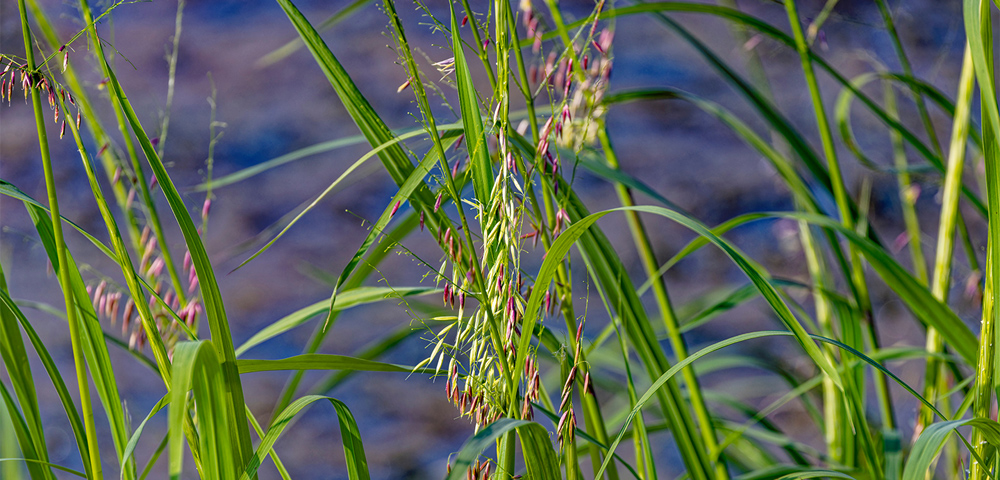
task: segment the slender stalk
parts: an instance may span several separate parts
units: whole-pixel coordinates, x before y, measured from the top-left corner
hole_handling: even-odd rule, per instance
[[[813,300],[817,323],[824,335],[835,336],[833,307],[826,293],[833,282],[829,274],[820,248],[808,223],[800,221],[798,225],[799,237],[810,278],[814,287]],[[823,377],[822,390],[824,410],[824,437],[828,452],[841,451],[845,436],[850,434],[844,420],[843,394],[829,377]],[[745,52],[747,67],[751,81],[764,97],[773,100],[773,91],[756,48],[740,49]],[[739,47],[745,47],[752,38],[748,29],[734,23],[730,27],[731,32]],[[787,156],[787,144],[776,131],[770,129],[772,144]],[[832,345],[823,345],[824,355],[833,363],[837,362],[838,353]],[[796,210],[803,210],[814,213],[819,213],[815,207],[796,199]],[[735,0],[720,0],[719,3],[735,10],[740,9]],[[839,249],[834,237],[827,232],[832,248]],[[823,13],[829,13],[825,7]]]
[[[718,479],[729,479],[726,463],[721,454],[711,416],[705,403],[697,376],[690,365],[681,371],[683,379],[688,391],[692,410],[697,420],[705,447],[713,457],[718,459],[715,464],[715,474]],[[665,285],[665,277],[661,276],[652,283],[653,292],[675,357],[678,362],[688,357],[688,349],[680,330],[679,322]],[[659,267],[650,239],[643,223],[637,212],[628,211],[626,217],[632,236],[647,275],[655,275]],[[599,139],[608,165],[614,169],[619,169],[620,165],[611,143],[604,121],[600,120],[597,127]],[[615,183],[614,188],[622,206],[635,206],[632,190],[620,183]]]
[[[786,11],[802,66],[821,140],[841,223],[846,228],[854,230],[855,222],[851,211],[850,200],[843,178],[828,120],[807,44],[794,0],[785,1]],[[870,325],[871,309],[861,259],[854,247],[850,246],[849,274],[849,282],[855,295],[855,301],[863,319]],[[841,324],[841,333],[845,343],[859,350],[864,350],[861,334],[861,324],[851,315],[846,315]],[[857,463],[854,457],[853,436],[843,435],[842,445],[836,446],[830,453],[834,458],[852,466]],[[857,367],[852,375],[855,379],[852,385],[861,386],[861,369]],[[881,468],[874,464],[869,466],[871,471],[881,473]],[[855,418],[856,422],[864,422],[865,418]],[[863,398],[862,392],[855,392],[859,398]]]
[[[962,65],[948,157],[947,169],[942,190],[942,205],[940,215],[934,268],[931,289],[933,296],[943,303],[947,303],[951,280],[951,274],[958,217],[959,199],[965,160],[966,143],[969,131],[970,108],[974,89],[974,76],[971,49],[966,46]],[[933,403],[939,395],[944,373],[943,364],[932,355],[928,357],[925,373],[925,385],[923,396]],[[939,353],[943,351],[944,344],[940,334],[936,329],[928,328],[926,346],[929,353]],[[922,406],[915,431],[915,437],[933,421],[933,412],[927,407]]]
[[[82,115],[82,120],[87,126],[96,145],[108,145],[104,152],[99,156],[107,179],[110,181],[113,194],[120,209],[125,216],[127,229],[132,246],[136,252],[143,251],[143,246],[139,243],[141,235],[139,229],[139,225],[134,209],[128,207],[128,193],[125,188],[126,181],[114,182],[115,174],[119,167],[114,148],[110,147],[113,142],[106,132],[100,120],[94,113],[93,105],[87,92],[76,73],[74,66],[74,61],[71,56],[67,62],[66,69],[63,73],[63,79],[72,93]],[[36,0],[28,0],[27,5],[49,48],[56,51],[63,45],[44,10],[40,8]]]
[[[163,117],[161,123],[157,153],[161,158],[164,156],[168,132],[175,89],[176,72],[176,68],[179,50],[179,44],[182,28],[183,11],[186,4],[186,0],[179,0],[175,20],[175,31],[172,40],[172,48],[170,53],[167,58],[168,68],[168,85]],[[213,118],[214,116],[214,106],[213,108]]]
[[[986,176],[985,180],[989,208],[987,254],[979,351],[977,362],[974,388],[973,417],[991,419],[992,415],[995,371],[996,314],[996,297],[1000,283],[1000,222],[1000,152],[997,141],[1000,132],[996,128],[999,123],[996,99],[993,54],[993,40],[991,20],[991,1],[981,0],[978,4],[978,12],[966,12],[968,38],[975,57],[974,63],[981,96],[982,133]],[[979,458],[987,458],[992,449],[983,433],[977,429],[972,434],[972,447]],[[969,479],[982,480],[991,476],[992,465],[983,465],[974,457],[970,462]],[[976,3],[966,1],[967,10]],[[978,35],[969,28],[979,26]],[[978,21],[978,25],[969,22],[970,14],[974,18],[972,22]]]
[[[897,31],[891,14],[887,5],[886,0],[874,0],[878,7],[887,31],[892,42],[902,69],[906,76],[913,78],[913,72],[911,64],[903,46]],[[920,117],[921,121],[931,145],[932,149],[940,154],[941,150],[941,146],[939,142],[924,99],[915,86],[911,85],[910,89]]]
[[[928,283],[928,275],[926,261],[922,251],[921,230],[915,207],[916,197],[913,190],[905,148],[900,135],[894,130],[890,130],[890,136],[893,152],[894,164],[897,170],[896,174],[899,190],[899,194],[906,234],[908,241],[910,255],[916,277],[925,287]],[[891,117],[898,120],[898,110],[896,104],[896,97],[891,83],[885,82],[884,89],[886,109]]]
[[[103,478],[100,450],[97,437],[87,369],[84,357],[80,319],[77,315],[76,300],[72,292],[66,246],[64,240],[57,193],[39,91],[42,78],[35,70],[34,46],[27,16],[24,0],[17,0],[20,17],[27,65],[26,69],[29,75],[31,103],[33,108],[47,195],[51,214],[54,240],[58,263],[57,273],[62,289],[73,355],[73,359],[80,396],[81,408],[90,463],[86,468],[89,477],[96,480]]]
[[[486,70],[491,85],[495,90],[497,80],[496,75],[491,67],[488,55],[488,51],[485,44],[476,19],[475,13],[471,8],[468,0],[461,0],[462,5],[465,12],[475,40],[477,53]]]

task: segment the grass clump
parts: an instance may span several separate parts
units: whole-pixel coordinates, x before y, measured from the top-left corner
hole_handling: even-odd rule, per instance
[[[449,460],[446,478],[658,478],[677,468],[692,480],[740,478],[993,478],[996,472],[999,425],[993,415],[997,333],[993,294],[997,289],[1000,195],[996,158],[1000,122],[994,86],[990,1],[963,1],[967,45],[954,100],[915,76],[886,1],[875,2],[901,72],[879,67],[850,79],[821,55],[823,25],[838,9],[832,0],[809,21],[794,0],[783,2],[786,25],[771,24],[728,3],[596,3],[575,16],[557,1],[415,4],[448,58],[427,64],[394,0],[379,4],[406,80],[396,93],[414,96],[416,128],[393,131],[363,94],[350,72],[319,34],[357,12],[364,2],[353,2],[322,23],[313,22],[290,0],[276,0],[299,39],[272,53],[262,52],[262,64],[278,63],[304,45],[362,135],[330,141],[215,179],[210,154],[195,216],[164,161],[169,115],[155,127],[144,126],[119,80],[99,21],[125,5],[117,2],[99,14],[80,0],[81,32],[61,40],[36,0],[17,0],[25,54],[2,54],[4,99],[22,91],[34,114],[47,198],[37,201],[11,183],[0,180],[0,192],[24,204],[58,278],[63,306],[33,305],[13,298],[0,268],[0,352],[5,370],[0,425],[3,478],[144,478],[159,467],[178,479],[187,465],[201,479],[255,478],[266,461],[285,479],[291,475],[273,448],[309,405],[329,402],[338,417],[348,479],[370,478],[362,429],[345,401],[326,395],[353,373],[396,372],[443,378],[445,395],[474,433]],[[299,221],[376,157],[397,188],[332,283],[331,295],[270,323],[237,347],[214,268],[203,243],[215,190],[313,153],[363,142],[371,148],[237,268],[267,253]],[[626,170],[627,160],[616,153],[606,116],[624,103],[662,101],[687,103],[720,123],[773,167],[795,205],[791,211],[746,213],[711,227]],[[715,101],[669,86],[618,90],[612,80],[616,26],[634,16],[651,17],[691,48],[752,107],[745,118]],[[745,45],[766,40],[796,55],[815,124],[797,124],[782,110],[757,49],[743,49],[745,67],[731,66],[684,23],[695,14],[722,20]],[[324,341],[349,307],[407,298],[423,327],[402,326],[353,357],[320,352]],[[93,235],[61,215],[48,123],[50,112],[62,138],[76,147],[105,230]],[[678,303],[663,276],[670,268],[711,243],[750,281],[733,290]],[[780,278],[726,235],[746,223],[785,221],[804,265],[799,279]],[[373,286],[368,279],[387,255],[416,235],[428,235],[440,250],[440,261],[426,263],[433,286]],[[53,385],[71,429],[81,472],[51,462],[37,384],[44,378],[29,364],[29,343]],[[717,387],[705,372],[725,363],[762,366],[788,385],[775,401],[758,405]],[[142,421],[125,408],[114,369],[111,349],[121,349],[162,381],[161,399]],[[734,332],[706,345],[692,346],[690,332],[758,297],[780,330]],[[906,230],[891,246],[871,217],[869,178],[892,177]],[[262,423],[248,405],[241,375],[271,371],[290,372],[269,420]],[[57,365],[24,311],[29,305],[65,317],[73,365]],[[880,308],[891,301],[907,307],[922,341],[906,348],[882,343]],[[764,339],[798,345],[792,355],[810,366],[792,370],[744,352],[719,361],[718,350]],[[877,162],[854,135],[851,108],[859,106],[884,125],[893,163]],[[277,359],[245,358],[251,348],[311,321],[316,327],[300,355]],[[111,273],[80,269],[64,238],[76,229],[119,268]],[[666,221],[682,226],[696,237],[667,261],[657,255],[649,223]],[[643,272],[631,271],[598,223],[606,215],[623,216]],[[618,207],[593,213],[585,203],[576,175],[584,169],[612,185]],[[951,293],[958,268],[969,269],[967,288],[983,306],[978,333],[958,314]],[[430,353],[401,365],[381,359],[419,328],[426,329]],[[135,455],[147,421],[166,408],[168,431],[150,458]],[[821,441],[798,438],[769,416],[794,401],[802,405],[801,423]],[[919,184],[942,184],[932,226],[919,211]],[[81,50],[89,51],[103,79],[99,93],[80,82]],[[922,382],[905,383],[887,362],[905,359],[923,366]],[[170,107],[185,2],[180,1],[170,62]],[[845,172],[853,159],[866,168],[860,192],[852,192]],[[932,121],[931,105],[950,118],[950,137]],[[97,112],[109,107],[121,138],[111,135]],[[986,220],[986,257],[981,259],[974,227]],[[107,472],[102,446],[111,442],[117,468]],[[669,435],[677,465],[659,457]],[[981,108],[978,127],[971,106],[977,83]],[[981,183],[968,178],[981,160],[985,168]],[[329,373],[319,382],[303,373],[317,370]],[[176,225],[184,244],[165,233]],[[213,110],[211,150],[218,139]],[[433,293],[442,304],[416,300]],[[904,405],[921,405],[912,419]],[[71,370],[77,389],[66,386]]]

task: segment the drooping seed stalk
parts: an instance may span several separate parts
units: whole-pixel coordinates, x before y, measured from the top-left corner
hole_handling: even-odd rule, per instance
[[[705,405],[695,376],[692,369],[684,369],[683,376],[691,398],[691,407],[695,413],[695,419],[691,419],[690,414],[683,405],[677,405],[682,419],[690,426],[697,424],[700,435],[688,437],[687,427],[676,425],[675,438],[682,450],[693,450],[699,453],[708,452],[706,456],[718,458],[718,446],[710,416]],[[585,76],[579,56],[573,41],[569,36],[567,28],[557,4],[554,0],[545,0],[556,29],[573,64],[573,70],[566,72],[566,76],[575,75],[578,82],[582,82]],[[633,238],[642,256],[648,274],[653,276],[659,267],[652,253],[651,246],[644,229],[635,212],[626,212]],[[665,323],[677,327],[676,315],[672,315],[672,307],[661,280],[654,283],[658,287],[657,300]],[[603,120],[596,118],[596,130],[607,160],[612,168],[617,168],[618,164],[603,124]],[[691,475],[710,475],[722,479],[729,478],[724,461],[718,461],[713,465],[688,465],[689,468],[700,468]],[[678,328],[667,327],[676,356],[680,359],[686,358],[686,348]],[[631,198],[631,192],[621,184],[616,183],[615,188],[623,205],[634,204]],[[698,462],[694,458],[686,459],[690,462]]]
[[[942,198],[935,259],[931,290],[934,297],[943,303],[947,303],[949,290],[951,285],[951,274],[957,225],[959,199],[965,160],[965,152],[969,129],[969,121],[974,84],[971,49],[966,45],[960,76],[947,163],[947,169],[943,184]],[[944,379],[943,363],[932,355],[943,352],[944,343],[940,334],[935,328],[928,328],[926,346],[929,356],[926,364],[923,396],[930,402],[935,403],[939,394],[943,393]],[[915,437],[933,421],[933,412],[925,406],[920,410],[915,431]]]
[[[488,297],[490,290],[478,256],[456,183],[447,164],[447,159],[422,82],[419,70],[413,58],[400,20],[395,8],[393,0],[385,0],[383,4],[390,19],[397,44],[406,66],[411,86],[423,116],[427,128],[439,157],[441,170],[445,178],[445,188],[457,208],[472,265],[476,266],[473,273],[475,284],[484,297],[480,299],[480,308],[486,312],[487,324],[493,349],[499,361],[503,385],[511,405],[505,415],[512,418],[519,418],[520,412],[514,378],[520,372],[513,372],[510,362],[506,354],[501,334],[500,318],[494,311],[494,304],[502,304],[503,300]],[[514,467],[515,438],[513,432],[507,432],[497,443],[498,460],[498,473],[507,478],[513,477]],[[498,66],[508,60],[503,56],[497,60]],[[485,255],[489,255],[491,245],[484,245]],[[504,135],[500,147],[505,148],[506,139]],[[502,18],[503,14],[498,14],[498,22]],[[493,209],[483,211],[492,214]],[[526,336],[531,332],[524,332]]]
[[[526,191],[532,208],[533,222],[538,228],[537,234],[541,236],[544,251],[548,251],[552,241],[551,232],[544,226],[552,221],[554,214],[546,182],[541,182],[543,187],[546,209],[549,213],[547,220],[540,208],[532,182],[527,182]],[[581,396],[585,425],[596,440],[606,445],[610,441],[599,402],[588,392],[583,392]],[[534,103],[521,49],[513,47],[520,83],[520,89],[526,105],[532,138],[532,145],[538,146],[540,137]],[[569,279],[566,262],[562,262],[557,268],[556,290],[558,298],[563,299],[560,310],[567,325],[567,331],[572,332],[576,331],[577,325],[572,303],[572,284]],[[595,446],[591,446],[592,462],[598,469],[603,460],[602,453]],[[513,45],[520,45],[516,26],[511,23],[510,29]],[[617,468],[613,466],[607,470],[608,478],[612,480],[619,478]],[[585,358],[577,359],[577,364],[583,366],[583,374],[589,374],[589,368]],[[536,155],[535,165],[540,165],[544,160],[540,155]],[[574,468],[567,471],[567,475],[576,475],[578,471]],[[648,454],[648,446],[642,443],[645,453]],[[634,388],[629,381],[630,390],[634,396]],[[523,171],[527,171],[522,162],[519,167]],[[575,449],[571,449],[570,454],[576,456]],[[511,10],[508,18],[515,18]],[[649,478],[656,478],[653,472]],[[586,354],[581,348],[581,356]],[[508,1],[508,8],[512,8]],[[567,378],[562,378],[563,383]]]
[[[525,101],[532,138],[532,145],[538,146],[540,138],[534,102],[522,53],[520,48],[513,48],[520,84],[521,93]],[[558,298],[564,299],[560,310],[567,325],[567,331],[572,332],[576,331],[577,326],[572,304],[572,287],[565,262],[558,266],[556,274],[556,290]],[[600,406],[595,397],[585,392],[581,396],[585,422],[590,433],[600,442],[608,444],[609,438]],[[552,240],[550,231],[544,226],[552,221],[554,214],[547,192],[544,196],[549,216],[547,220],[540,208],[532,181],[528,184],[526,190],[532,209],[534,224],[538,226],[538,233],[541,237],[544,251],[548,251]],[[591,451],[592,462],[598,468],[603,460],[601,452],[593,445]],[[513,45],[520,45],[516,26],[512,23],[509,27]],[[613,466],[607,470],[608,478],[613,480],[618,478],[617,468]],[[585,358],[581,358],[577,364],[584,366],[583,373],[590,372]],[[543,160],[539,154],[534,160],[536,165],[540,165]],[[548,192],[547,183],[541,182],[544,190]],[[527,171],[523,163],[518,166],[523,171]],[[508,17],[514,18],[512,10]],[[509,2],[507,8],[512,8]]]
[[[679,403],[674,406],[677,410],[673,413],[677,416],[674,423],[676,440],[691,474],[694,478],[711,478],[722,475],[718,478],[728,478],[728,473],[721,461],[713,465],[706,459],[717,455],[717,442],[707,409],[702,408],[702,414],[692,418],[685,405]],[[579,56],[573,41],[570,37],[560,10],[554,0],[546,0],[555,28],[567,51],[565,55],[573,62],[573,70],[566,75],[575,75],[578,82],[582,82],[585,75]],[[599,137],[603,132],[602,124],[597,120],[596,129]],[[611,150],[609,142],[605,147],[606,152]],[[692,393],[692,399],[701,397]],[[654,265],[651,271],[655,272],[658,267]],[[693,432],[698,427],[700,434]],[[706,438],[709,443],[711,448],[706,445]],[[690,388],[698,388],[696,384]],[[678,355],[681,353],[675,350]]]
[[[47,135],[40,97],[41,75],[35,72],[34,44],[28,21],[24,0],[18,0],[18,6],[24,43],[27,75],[29,75],[31,103],[33,108],[47,195],[50,209],[55,247],[58,263],[58,276],[62,289],[77,382],[79,390],[82,416],[90,463],[85,466],[89,477],[95,480],[103,479],[101,458],[94,417],[94,411],[91,399],[87,367],[84,357],[80,319],[77,314],[77,304],[73,294],[67,256],[67,248],[64,242],[61,218],[51,157],[48,145]]]
[[[420,78],[419,69],[416,64],[406,40],[402,25],[392,0],[384,0],[384,5],[388,13],[400,47],[417,101],[418,105],[423,113],[432,141],[433,146],[437,151],[445,181],[444,187],[458,210],[461,224],[474,264],[479,265],[478,258],[460,195],[456,187],[456,182],[447,163],[445,150],[437,131],[436,123]],[[491,328],[494,343],[498,351],[503,351],[500,339],[498,321],[491,307],[485,307]],[[485,281],[481,268],[476,268],[474,273],[476,286],[482,291],[486,291]],[[511,372],[505,358],[500,356],[505,364],[504,375],[509,376]],[[484,299],[483,304],[488,305],[488,301]]]
[[[497,104],[495,123],[500,133],[498,144],[498,157],[501,165],[497,183],[490,202],[484,211],[482,222],[484,226],[484,257],[487,262],[496,263],[499,257],[514,256],[501,262],[506,265],[512,280],[514,277],[513,272],[519,271],[520,266],[515,252],[508,252],[506,246],[513,244],[511,236],[516,234],[512,231],[502,231],[501,235],[506,237],[497,245],[491,245],[485,234],[487,217],[498,211],[505,215],[508,185],[503,172],[508,171],[508,158],[511,154],[507,134],[510,130],[509,122],[510,100],[510,32],[513,20],[510,16],[511,8],[507,0],[497,0],[493,3],[495,34],[495,48],[497,77],[494,89],[494,100]],[[514,476],[515,460],[515,434],[509,431],[498,442],[498,473],[503,478],[510,478]],[[513,386],[512,376],[521,374],[521,372],[509,372],[508,379],[509,410],[507,416],[518,419],[521,413],[518,407],[518,393]],[[495,351],[502,359],[507,360],[506,349]],[[470,247],[474,245],[467,225],[466,233]],[[505,370],[511,369],[511,364],[508,360],[504,365]],[[491,249],[497,255],[490,259]],[[502,298],[486,300],[502,302]],[[531,332],[523,331],[522,335],[531,335]],[[485,267],[476,269],[483,272]]]

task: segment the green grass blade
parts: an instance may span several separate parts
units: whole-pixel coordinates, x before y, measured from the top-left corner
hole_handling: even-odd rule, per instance
[[[533,429],[536,431],[528,435],[542,444],[538,449],[541,455],[548,455],[543,443],[548,440],[548,451],[552,450],[551,443],[548,439],[548,433],[542,426],[534,422],[503,418],[495,422],[483,427],[473,436],[466,441],[456,456],[449,475],[445,480],[460,480],[465,478],[468,470],[486,449],[495,446],[497,441],[506,433],[523,429]],[[533,476],[530,478],[560,478],[557,465],[554,473],[550,470],[551,466],[542,469],[539,473],[545,473],[549,475],[537,477]],[[537,458],[538,465],[548,464],[550,460],[542,458]],[[535,447],[531,447],[533,453]]]
[[[956,433],[959,427],[968,426],[983,434],[985,440],[994,448],[1000,448],[1000,423],[988,419],[976,418],[972,419],[945,421],[933,424],[927,427],[914,444],[912,448],[903,472],[903,480],[924,480],[944,446],[945,442],[952,433]]]
[[[333,87],[348,113],[367,139],[373,148],[391,143],[394,135],[374,110],[343,67],[327,46],[318,33],[290,0],[277,0]],[[397,184],[402,184],[414,168],[403,148],[398,144],[392,144],[378,154],[380,158],[391,176]],[[425,205],[432,205],[433,199],[428,204],[429,191],[422,190],[422,200]]]
[[[763,138],[755,132],[745,123],[729,111],[715,103],[681,90],[667,87],[663,88],[631,90],[616,92],[605,97],[604,103],[610,105],[637,100],[664,99],[671,99],[675,98],[684,100],[715,117],[726,125],[746,143],[765,157],[777,171],[793,194],[794,198],[811,211],[816,212],[820,211],[818,203],[814,195],[800,174],[790,167],[789,162]],[[786,140],[791,133],[782,128],[775,130],[786,131]],[[668,204],[667,206],[675,210],[679,210]]]
[[[849,475],[841,472],[830,470],[816,470],[814,471],[791,473],[778,478],[778,480],[800,480],[818,478],[839,478],[855,480],[855,477]]]
[[[568,252],[570,248],[595,221],[611,212],[629,210],[660,215],[679,223],[708,239],[726,253],[747,275],[786,325],[796,336],[802,346],[813,361],[839,385],[840,376],[837,370],[821,352],[775,290],[767,281],[761,272],[741,255],[726,241],[717,236],[701,223],[666,208],[647,206],[635,206],[633,207],[622,207],[593,214],[577,221],[553,243],[536,277],[536,285],[548,285],[554,275],[557,265]],[[544,294],[544,288],[535,288],[526,306],[523,320],[525,330],[531,330],[537,320]],[[524,335],[521,339],[515,371],[523,368],[525,357],[530,337]]]
[[[297,150],[237,171],[230,174],[201,183],[194,187],[193,191],[206,191],[219,188],[243,181],[270,170],[286,164],[295,161],[311,156],[341,148],[355,145],[365,142],[366,138],[362,134],[323,142]]]
[[[451,14],[452,51],[454,58],[460,108],[465,134],[465,139],[471,162],[472,177],[474,190],[477,198],[482,205],[488,205],[492,196],[492,190],[494,183],[492,165],[488,149],[481,116],[478,97],[464,53],[464,45],[461,39],[460,32],[454,9],[454,5],[449,2]]]
[[[68,419],[80,454],[84,465],[89,465],[89,454],[83,421],[71,395],[54,360],[28,320],[16,306],[5,288],[0,288],[0,321],[4,322],[3,331],[16,332],[19,339],[20,335],[16,325],[8,325],[8,314],[13,316],[23,329],[45,369],[54,387]],[[30,401],[21,400],[22,409]],[[17,393],[17,386],[15,382],[15,392],[20,400],[22,395]],[[11,380],[18,377],[9,373]],[[13,338],[7,341],[13,342]],[[26,361],[27,357],[21,357]]]
[[[386,144],[381,145],[370,151],[356,161],[348,168],[307,206],[296,214],[292,220],[282,228],[280,232],[266,244],[236,267],[237,270],[242,267],[266,251],[306,214],[316,206],[353,172],[371,158],[392,147],[398,147],[398,143],[405,139],[423,135],[425,131],[419,130],[392,139]],[[381,230],[391,217],[391,213],[396,202],[406,200],[409,196],[418,186],[423,185],[423,179],[429,172],[431,167],[438,160],[432,151],[426,157],[419,167],[413,171],[382,215],[370,234],[368,239],[345,271],[350,270],[357,262],[373,241],[380,234]],[[451,139],[457,139],[459,134],[454,131],[446,130],[445,134]]]
[[[225,309],[212,266],[197,229],[179,193],[144,130],[113,72],[109,70],[109,88],[112,94],[116,96],[127,119],[157,179],[183,235],[188,250],[191,254],[192,262],[198,277],[212,339],[211,343],[222,360],[221,365],[226,395],[230,408],[226,410],[232,417],[230,423],[237,435],[239,446],[238,453],[240,461],[250,457],[251,451],[249,428],[243,407],[245,402],[241,383],[236,369],[234,348]]]
[[[154,406],[151,410],[135,429],[125,448],[125,457],[129,459],[137,445],[143,431],[148,421],[158,412],[168,405],[170,398],[169,394],[162,397]],[[123,479],[125,470],[124,465],[122,465],[122,477]]]
[[[121,455],[128,438],[127,423],[121,406],[122,402],[102,329],[78,267],[71,253],[67,251],[65,255],[69,284],[62,286],[74,296],[75,312],[79,322],[83,351],[100,400],[107,416],[117,454]],[[49,216],[41,209],[29,204],[25,204],[41,241],[52,264],[58,265],[52,223]],[[85,427],[88,415],[92,415],[81,408]]]
[[[56,479],[48,465],[47,449],[43,445],[41,449],[36,446],[39,442],[34,435],[21,413],[17,408],[17,404],[4,384],[0,381],[0,395],[3,399],[5,409],[8,413],[17,443],[23,456],[20,460],[24,462],[32,479]]]
[[[48,454],[37,393],[27,354],[17,322],[23,315],[10,299],[2,267],[0,265],[0,359],[10,381],[20,409],[1,414],[10,415],[12,424],[22,428],[32,443],[32,449],[24,449],[37,455],[24,455],[43,461],[48,461]],[[43,472],[41,465],[33,464],[29,465],[33,475],[38,473],[47,478],[54,478],[51,471]],[[77,446],[87,446],[85,441]],[[21,417],[15,421],[13,415]]]
[[[256,62],[257,68],[262,68],[278,62],[300,49],[304,44],[302,39],[298,38],[290,41],[281,47],[269,53]],[[355,13],[362,7],[368,4],[369,0],[355,0],[350,4],[343,7],[334,14],[320,23],[318,30],[324,31],[329,29],[348,18]]]
[[[642,408],[652,397],[659,388],[686,366],[698,359],[708,354],[731,345],[752,339],[778,335],[791,335],[787,332],[765,332],[753,332],[732,337],[699,350],[673,366],[658,378],[654,382],[639,399],[627,417],[618,435],[609,447],[609,454],[614,452],[624,436],[631,421]],[[595,477],[599,478],[610,463],[612,456],[608,455]]]
[[[50,212],[47,206],[43,205],[39,202],[26,194],[14,185],[0,178],[0,194],[5,195],[41,209],[46,213]],[[62,220],[74,228],[91,242],[95,246],[108,256],[114,259],[114,253],[102,242],[94,237],[82,227],[68,219],[64,216],[60,216]]]
[[[235,478],[243,463],[240,456],[239,434],[231,423],[232,414],[228,412],[229,405],[222,365],[210,341],[179,342],[174,349],[174,368],[169,395],[168,425],[169,431],[169,475],[172,480],[181,479],[183,444],[181,440],[185,420],[189,413],[187,398],[188,392],[193,390],[195,406],[197,410],[198,433],[200,445],[201,474],[205,480],[223,480]]]
[[[353,356],[356,358],[366,360],[374,360],[398,346],[405,340],[419,332],[419,330],[413,328],[408,325],[403,325],[394,332],[380,339],[373,342],[369,345],[361,348],[359,352]],[[333,372],[324,379],[317,382],[310,389],[310,394],[325,394],[331,391],[357,371],[352,370],[341,370],[343,371]]]
[[[328,329],[336,309],[336,303],[340,288],[346,283],[362,258],[379,236],[383,234],[386,227],[403,201],[413,201],[413,196],[419,187],[424,186],[424,179],[436,163],[443,161],[438,151],[432,148],[425,156],[417,168],[412,171],[385,208],[379,218],[371,227],[365,239],[341,273],[330,297],[328,315],[324,324],[324,329]],[[454,131],[446,131],[443,141],[449,145],[457,139],[458,133]]]
[[[295,370],[348,370],[367,371],[440,374],[446,374],[447,371],[428,368],[416,368],[409,366],[391,364],[347,356],[331,354],[303,354],[287,358],[274,360],[262,359],[241,359],[236,361],[241,374],[268,371]]]
[[[272,421],[271,425],[259,444],[257,451],[251,458],[240,478],[246,480],[253,476],[281,434],[295,416],[308,406],[317,401],[328,400],[336,410],[340,426],[348,473],[348,478],[352,480],[366,480],[370,478],[364,449],[357,424],[347,405],[335,398],[315,395],[301,398],[290,404]]]
[[[969,365],[975,364],[975,356],[979,346],[975,335],[964,323],[946,304],[936,298],[917,280],[887,253],[883,247],[851,230],[846,229],[836,221],[827,217],[805,213],[778,212],[776,213],[752,213],[737,217],[712,230],[713,234],[718,235],[747,222],[776,217],[803,220],[811,224],[832,230],[842,235],[863,254],[868,262],[889,286],[910,309],[920,321],[939,330],[954,349]],[[707,244],[706,240],[701,237],[692,241],[664,266],[672,266],[684,256]]]
[[[302,308],[284,317],[261,329],[235,350],[236,357],[238,357],[253,347],[306,323],[315,316],[329,311],[330,303],[327,299]],[[439,289],[420,287],[359,287],[340,292],[335,309],[341,311],[353,307],[373,303],[390,298],[398,298],[436,293],[440,293]]]

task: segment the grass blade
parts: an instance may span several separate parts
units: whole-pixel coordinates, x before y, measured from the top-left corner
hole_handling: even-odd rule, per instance
[[[335,398],[315,395],[301,398],[290,404],[273,420],[267,432],[262,438],[257,451],[251,458],[240,478],[245,480],[253,476],[281,434],[295,416],[305,408],[316,401],[329,400],[336,410],[341,430],[342,440],[348,472],[348,478],[352,480],[366,480],[370,478],[364,449],[357,424],[347,405]]]

